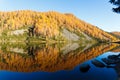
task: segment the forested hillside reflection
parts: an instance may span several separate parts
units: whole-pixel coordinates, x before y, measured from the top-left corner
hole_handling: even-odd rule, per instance
[[[5,70],[19,72],[33,72],[38,71],[53,72],[61,70],[70,70],[74,68],[76,66],[84,62],[102,54],[105,52],[110,51],[119,51],[115,49],[118,49],[119,45],[117,44],[97,44],[99,45],[85,44],[74,43],[66,44],[37,44],[19,43],[2,43],[0,47],[0,70]]]

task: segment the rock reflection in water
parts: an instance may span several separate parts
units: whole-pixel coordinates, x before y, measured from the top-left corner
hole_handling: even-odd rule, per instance
[[[116,53],[115,52],[108,52],[108,53],[106,53],[100,56],[100,57],[97,57],[98,58],[93,59],[80,65],[80,72],[82,72],[84,74],[84,73],[87,73],[88,75],[91,75],[91,77],[89,77],[89,78],[91,78],[92,80],[97,79],[97,80],[101,80],[102,79],[102,80],[105,79],[106,76],[106,80],[119,80],[120,79],[120,53],[119,53],[120,51]],[[115,77],[115,73],[112,73],[111,74],[109,72],[111,72],[111,71],[109,71],[110,69],[112,70],[112,69],[116,71],[117,76]],[[99,73],[99,70],[103,71],[101,75],[96,75],[96,70]],[[102,76],[103,78],[100,78]],[[82,79],[85,79],[85,78],[82,78]],[[95,77],[94,75],[96,75]],[[98,76],[97,78],[96,76]],[[94,68],[94,71],[93,71]],[[105,75],[108,74],[108,75]],[[88,80],[88,77],[87,80]],[[112,72],[113,72],[113,71]],[[113,76],[114,75],[114,76]],[[94,76],[94,77],[93,76]]]

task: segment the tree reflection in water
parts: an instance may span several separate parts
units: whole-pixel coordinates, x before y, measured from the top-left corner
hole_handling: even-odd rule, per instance
[[[103,54],[103,53],[108,51],[114,49],[120,45],[115,44],[111,44],[97,45],[91,45],[90,47],[90,44],[79,45],[79,47],[75,48],[75,50],[72,49],[68,50],[70,48],[68,47],[65,48],[65,45],[67,44],[36,44],[38,45],[34,44],[29,45],[27,44],[20,44],[14,45],[8,44],[5,46],[1,46],[0,54],[1,56],[0,66],[1,64],[0,69],[2,70],[6,70],[18,72],[28,72],[41,71],[50,72],[54,72],[62,70],[71,70],[76,66],[99,55]],[[84,71],[83,72],[89,70],[90,66],[88,65],[83,65],[87,68],[86,69],[85,71],[84,67],[82,67],[79,69]],[[104,66],[97,61],[93,61],[93,63],[99,63],[99,65],[95,64],[98,66]],[[66,51],[66,48],[69,52],[64,54],[63,52]],[[73,44],[69,45],[72,46],[72,45]]]
[[[50,79],[53,80],[90,80],[88,79],[95,80],[102,80],[106,77],[105,74],[110,71],[104,69],[115,69],[118,73],[119,75],[119,57],[120,55],[113,55],[109,56],[109,54],[107,57],[103,56],[100,59],[96,58],[98,56],[109,51],[114,52],[120,52],[119,48],[120,49],[118,44],[93,44],[95,45],[87,44],[72,43],[68,44],[38,44],[32,43],[34,44],[24,43],[9,43],[7,44],[1,44],[0,49],[0,69],[1,71],[0,72],[3,76],[2,71],[5,70],[5,74],[12,75],[10,74],[16,75],[16,77],[15,79],[13,75],[10,79],[13,80],[19,79],[23,80],[27,80],[26,79],[26,75],[29,75],[30,72],[32,74],[31,78],[28,77],[29,80],[33,80],[35,77],[39,79],[46,80]],[[98,71],[102,71],[102,68],[105,73],[103,74],[98,72]],[[100,77],[94,76],[98,74],[102,75]],[[20,77],[20,76],[22,73],[25,77]],[[110,80],[114,78],[109,78],[105,80]],[[28,72],[27,74],[23,74],[26,72]],[[38,75],[44,75],[42,76],[36,76]],[[77,47],[73,47],[76,46],[77,44]],[[57,78],[60,77],[59,79]]]

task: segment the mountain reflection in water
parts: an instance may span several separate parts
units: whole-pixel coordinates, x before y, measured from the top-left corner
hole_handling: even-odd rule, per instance
[[[25,79],[34,80],[59,80],[90,80],[91,77],[91,80],[117,80],[118,77],[120,73],[119,66],[120,65],[119,60],[119,53],[120,51],[119,44],[98,44],[94,45],[90,44],[81,44],[77,43],[63,44],[35,44],[17,43],[9,43],[5,44],[1,44],[0,49],[0,80],[27,80]],[[109,55],[117,56],[118,62],[115,62],[114,59],[111,60],[114,61],[112,64],[108,64],[109,58],[108,60]]]

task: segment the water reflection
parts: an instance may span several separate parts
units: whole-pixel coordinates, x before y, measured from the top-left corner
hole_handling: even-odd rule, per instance
[[[82,79],[89,80],[90,77],[92,80],[119,80],[120,78],[120,52],[115,52],[117,53],[113,52],[109,52],[105,53],[100,56],[98,56],[98,57],[88,61],[80,65],[80,72],[84,73],[81,75],[85,74],[83,75],[89,76],[89,78],[83,77],[80,78]],[[88,66],[83,66],[86,65]],[[85,72],[82,71],[84,70]]]
[[[54,80],[76,80],[89,80],[89,78],[93,77],[91,71],[90,73],[91,70],[94,71],[99,68],[106,68],[111,67],[112,69],[115,68],[117,64],[116,63],[117,60],[114,61],[115,65],[111,64],[113,65],[108,65],[107,62],[109,58],[114,58],[109,56],[107,58],[104,56],[101,57],[96,59],[95,57],[96,57],[104,53],[109,51],[120,52],[119,49],[119,45],[117,44],[99,44],[95,45],[89,44],[81,44],[77,43],[63,44],[39,44],[17,43],[8,43],[6,44],[1,44],[0,49],[0,73],[2,76],[15,75],[17,76],[15,77],[8,78],[4,79],[6,78],[0,76],[0,79],[8,80],[9,79],[15,80],[15,79],[19,80],[18,79],[24,80],[27,79],[32,80],[32,79],[36,80],[40,79],[49,80],[47,79]],[[114,57],[117,56],[118,59],[120,54],[114,56]],[[99,79],[94,79],[94,78],[91,80],[101,80]],[[111,74],[113,74],[115,73],[113,70]],[[24,77],[20,78],[20,76],[21,75]],[[85,79],[85,76],[89,77]],[[26,77],[26,76],[30,76],[31,77]],[[111,71],[112,70],[107,70],[109,71]],[[105,71],[107,71],[106,70],[102,70]],[[84,62],[87,61],[89,62]],[[26,72],[28,73],[23,73]]]

